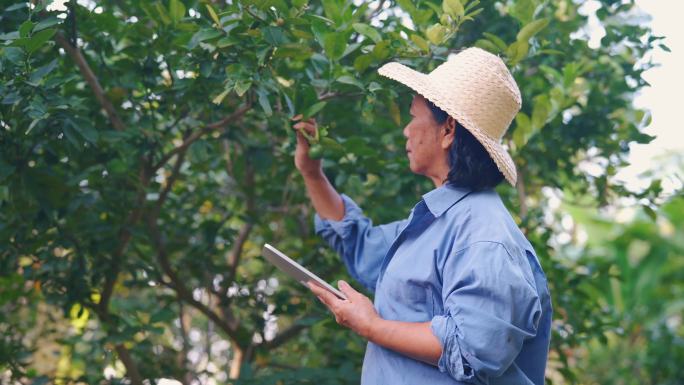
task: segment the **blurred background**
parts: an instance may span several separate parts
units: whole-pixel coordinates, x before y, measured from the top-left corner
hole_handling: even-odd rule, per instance
[[[516,187],[502,185],[496,188],[512,215],[536,249],[548,278],[554,306],[553,335],[546,379],[549,384],[684,384],[684,135],[678,114],[684,85],[684,36],[679,18],[684,6],[675,1],[617,0],[426,0],[326,1],[286,0],[224,1],[195,0],[23,1],[1,0],[0,5],[0,384],[358,384],[366,341],[338,325],[304,287],[280,274],[260,256],[261,245],[269,241],[330,282],[349,277],[339,259],[313,232],[313,213],[292,160],[295,140],[290,118],[299,113],[315,117],[322,126],[312,154],[323,158],[325,171],[338,190],[354,198],[376,224],[403,218],[432,183],[409,173],[401,130],[409,118],[410,92],[377,75],[377,67],[394,59],[427,73],[463,47],[477,46],[503,57],[520,86],[524,104],[503,141],[515,159],[520,177]]]

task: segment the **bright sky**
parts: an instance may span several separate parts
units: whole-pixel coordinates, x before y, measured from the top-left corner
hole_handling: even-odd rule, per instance
[[[651,26],[656,35],[666,36],[664,42],[672,52],[656,49],[652,55],[653,62],[662,64],[651,69],[642,76],[652,85],[640,92],[635,101],[636,107],[650,109],[653,118],[652,124],[644,130],[647,134],[658,136],[648,145],[631,145],[630,165],[617,176],[626,182],[629,188],[641,188],[649,185],[649,178],[639,178],[639,174],[649,170],[661,168],[656,159],[670,152],[684,154],[684,127],[682,114],[684,97],[684,31],[681,18],[684,2],[677,0],[636,0],[637,5],[652,17]],[[681,187],[681,182],[677,182],[674,173],[684,180],[684,165],[680,164],[677,169],[674,165],[661,171],[665,174],[664,187],[670,191]]]

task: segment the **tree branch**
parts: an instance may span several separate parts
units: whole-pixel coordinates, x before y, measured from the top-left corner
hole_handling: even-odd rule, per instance
[[[260,345],[260,348],[264,348],[268,350],[274,349],[280,346],[292,338],[296,337],[299,333],[308,327],[308,326],[300,323],[298,318],[294,323],[284,330],[276,335],[272,340],[265,342]]]
[[[171,282],[169,286],[176,291],[178,297],[198,310],[206,316],[226,333],[235,345],[242,346],[248,343],[249,339],[249,333],[245,330],[238,327],[236,322],[229,322],[229,320],[222,318],[213,310],[208,306],[194,298],[192,291],[185,286],[182,280],[173,269],[169,260],[164,243],[155,220],[148,219],[148,227],[157,248],[157,259],[163,271],[169,278]]]
[[[254,215],[255,205],[253,189],[254,189],[254,169],[251,162],[247,162],[245,179],[246,205],[248,216],[248,222],[246,222],[240,230],[229,253],[228,259],[229,271],[225,281],[225,285],[229,285],[235,280],[237,267],[238,267],[244,246],[254,225],[249,218]],[[230,302],[227,297],[220,297],[221,302],[224,302],[227,307]]]
[[[112,125],[116,130],[121,131],[125,129],[124,125],[115,110],[114,107],[107,97],[97,78],[79,49],[72,45],[68,41],[61,31],[58,31],[55,36],[55,41],[63,48],[76,64],[84,78],[91,88],[96,98],[101,106],[105,111]]]
[[[188,368],[188,361],[187,356],[190,349],[190,342],[188,336],[188,330],[190,326],[190,319],[187,313],[184,309],[183,302],[179,298],[178,302],[179,310],[179,326],[182,342],[181,351],[178,358],[178,364],[183,370],[184,374],[181,381],[183,385],[191,385],[193,378],[192,372]]]
[[[247,104],[235,111],[230,115],[218,121],[208,124],[201,129],[194,132],[185,139],[182,144],[174,148],[167,153],[163,155],[161,159],[151,169],[156,170],[165,164],[176,154],[188,148],[192,144],[206,134],[214,130],[222,128],[240,118],[251,108],[251,102],[248,102]]]
[[[136,385],[144,385],[143,378],[136,363],[133,359],[128,350],[123,344],[116,344],[114,347],[117,354],[126,369],[126,373],[130,380],[131,384]],[[102,309],[98,304],[96,305],[92,303],[84,303],[84,306],[91,308],[103,323],[109,325],[113,329],[115,328],[111,317],[107,309]],[[110,329],[108,328],[104,330]]]
[[[383,8],[385,1],[386,0],[380,0],[378,5],[376,9],[368,16],[368,20],[369,22],[373,20],[383,9]]]
[[[181,151],[178,155],[170,176],[166,182],[166,186],[164,188],[161,192],[156,206],[155,215],[155,220],[157,215],[159,210],[160,210],[179,175],[181,167],[185,157],[186,151]]]
[[[246,222],[242,227],[239,232],[234,244],[229,253],[228,258],[229,270],[226,281],[226,284],[229,284],[235,280],[236,272],[244,246],[247,240],[250,233],[254,226],[254,224],[250,222]]]
[[[293,322],[290,326],[281,332],[272,340],[263,342],[259,344],[251,343],[245,352],[244,359],[245,361],[249,362],[253,360],[256,349],[272,350],[282,345],[291,339],[295,337],[302,331],[309,326],[300,322],[304,318],[299,318]]]
[[[118,277],[120,262],[123,255],[130,241],[132,234],[128,227],[135,225],[139,221],[142,216],[144,205],[145,194],[149,181],[146,162],[142,160],[143,164],[140,169],[139,174],[139,188],[135,206],[129,214],[122,228],[119,233],[119,243],[113,254],[113,264],[111,273],[107,275],[98,306],[104,312],[108,312],[108,303],[113,292],[113,288]]]
[[[135,362],[131,356],[128,350],[123,344],[118,344],[114,346],[117,354],[122,362],[126,368],[126,373],[130,380],[132,384],[137,385],[143,385],[143,378],[139,371]]]

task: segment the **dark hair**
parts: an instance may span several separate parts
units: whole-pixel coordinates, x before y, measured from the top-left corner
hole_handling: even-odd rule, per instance
[[[456,187],[464,187],[469,188],[475,191],[483,190],[495,187],[504,180],[504,176],[497,167],[494,161],[481,143],[466,129],[456,120],[456,127],[454,136],[454,140],[449,151],[448,158],[450,169],[445,183],[449,184]],[[449,115],[430,101],[426,99],[425,100],[432,113],[434,120],[439,124],[443,124],[447,119]]]

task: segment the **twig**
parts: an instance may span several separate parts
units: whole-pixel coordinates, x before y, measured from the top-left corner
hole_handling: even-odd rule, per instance
[[[148,227],[157,248],[157,259],[163,271],[170,279],[170,283],[165,283],[175,290],[179,298],[183,300],[201,312],[222,330],[225,332],[235,345],[242,346],[247,343],[249,334],[246,330],[240,328],[238,324],[229,320],[221,318],[218,314],[205,304],[195,299],[191,290],[186,287],[181,279],[173,269],[168,258],[165,246],[158,228],[156,221],[148,219]]]
[[[118,344],[114,346],[117,354],[122,362],[126,368],[126,373],[130,380],[132,384],[137,385],[143,385],[143,378],[139,371],[135,362],[131,356],[128,350],[123,344]]]
[[[88,64],[81,52],[77,47],[71,45],[60,30],[55,35],[56,42],[63,48],[76,64],[79,68],[82,75],[91,88],[96,98],[101,106],[105,111],[112,125],[116,130],[121,131],[125,129],[124,125],[115,110],[114,107],[107,97],[97,78]]]
[[[143,378],[140,372],[137,365],[131,356],[127,348],[122,344],[116,344],[114,347],[117,354],[126,369],[126,373],[132,385],[144,385]],[[110,326],[104,330],[115,330],[114,323],[107,309],[103,309],[98,305],[91,302],[83,302],[84,306],[91,308],[98,316],[101,322]]]
[[[107,312],[108,304],[112,294],[114,285],[118,277],[121,259],[130,241],[132,234],[129,227],[134,225],[140,220],[144,206],[144,201],[146,192],[146,188],[149,183],[146,160],[142,160],[143,164],[140,169],[139,174],[139,188],[136,200],[136,205],[130,213],[119,233],[119,243],[112,256],[113,265],[111,271],[107,275],[99,304],[98,305],[102,311]]]
[[[229,284],[235,280],[236,272],[244,246],[248,238],[249,234],[253,228],[254,224],[251,222],[246,222],[240,230],[234,244],[229,253],[228,258],[229,270],[226,281],[226,284]]]
[[[248,102],[247,104],[235,111],[227,117],[215,122],[207,124],[205,127],[192,133],[184,140],[182,144],[174,148],[164,155],[162,157],[152,168],[152,170],[157,170],[169,161],[169,159],[179,152],[183,151],[200,138],[211,131],[222,128],[243,116],[251,107],[251,102]]]
[[[237,268],[238,267],[244,246],[254,225],[249,218],[254,215],[255,203],[253,190],[254,188],[254,169],[251,162],[247,162],[245,178],[246,203],[246,207],[248,215],[248,221],[244,224],[235,240],[228,257],[229,271],[224,285],[230,285],[235,279]],[[220,297],[222,302],[224,302],[227,307],[230,303],[229,298],[224,296],[225,297]]]
[[[384,7],[385,0],[380,0],[380,1],[377,8],[368,16],[368,21],[371,22],[374,17],[376,17],[383,9],[383,5]]]
[[[177,154],[177,158],[173,168],[170,177],[166,180],[166,185],[160,194],[155,212],[156,215],[164,203],[168,195],[179,175],[181,167],[185,157],[186,151],[182,151]]]
[[[249,363],[254,358],[254,354],[257,348],[259,349],[272,350],[282,345],[289,340],[297,336],[302,331],[309,326],[300,323],[299,319],[292,322],[294,323],[281,332],[272,340],[263,342],[259,344],[251,343],[246,350],[244,359]]]

